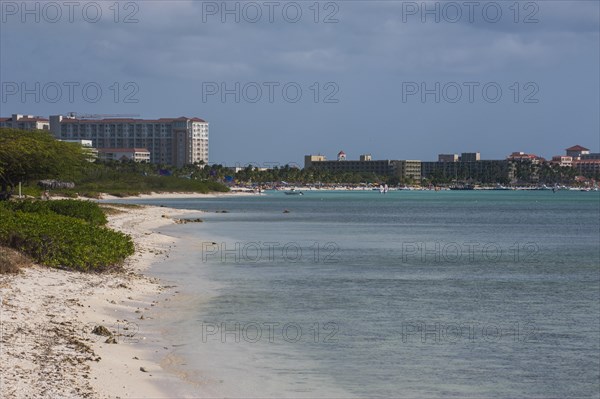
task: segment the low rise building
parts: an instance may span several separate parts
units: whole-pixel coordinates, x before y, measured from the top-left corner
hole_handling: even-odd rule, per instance
[[[514,176],[513,169],[508,160],[487,160],[471,161],[463,162],[462,160],[459,162],[445,162],[427,161],[421,162],[421,177],[429,179],[437,179],[455,181],[471,181],[485,183],[495,183],[503,181],[509,182]]]
[[[48,131],[50,129],[49,120],[38,116],[17,114],[13,114],[9,117],[0,118],[0,127],[4,127],[25,130],[44,130]]]
[[[335,173],[350,173],[373,174],[379,176],[384,176],[397,177],[404,181],[409,179],[414,180],[420,180],[421,172],[421,161],[415,160],[373,160],[371,154],[365,154],[361,155],[359,160],[347,160],[345,152],[339,151],[336,161],[328,161],[323,155],[305,155],[305,169],[313,168],[313,169]]]
[[[306,155],[304,161],[304,168],[308,169],[312,167],[313,162],[321,162],[326,161],[326,157],[322,155],[318,154],[320,155]]]
[[[588,177],[593,177],[597,178],[600,177],[600,159],[588,159],[584,160],[574,160],[572,165],[577,171],[580,175]]]
[[[459,156],[458,154],[439,154],[438,157],[438,162],[458,162],[460,157]]]
[[[99,159],[105,160],[122,161],[128,161],[132,160],[136,162],[150,162],[150,153],[147,149],[143,148],[113,148],[109,149],[105,148],[100,148],[102,149],[98,149],[98,155]]]
[[[538,156],[534,154],[525,153],[521,151],[522,152],[514,152],[506,158],[509,160],[514,161],[529,161],[534,164],[539,164],[545,162],[545,158]]]
[[[480,161],[480,153],[478,152],[470,153],[462,152],[460,158],[460,162],[473,162]]]
[[[404,181],[411,180],[417,182],[421,180],[422,170],[421,172],[422,162],[419,160],[396,160],[391,162],[393,162],[395,166],[394,174]]]
[[[553,164],[555,164],[562,167],[571,167],[573,164],[573,158],[570,156],[563,156],[557,155],[559,156],[553,156],[551,162]]]

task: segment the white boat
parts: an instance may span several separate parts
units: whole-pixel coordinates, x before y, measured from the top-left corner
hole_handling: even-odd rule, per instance
[[[302,191],[296,191],[296,189],[294,188],[290,189],[292,190],[286,191],[283,193],[286,195],[304,195]]]

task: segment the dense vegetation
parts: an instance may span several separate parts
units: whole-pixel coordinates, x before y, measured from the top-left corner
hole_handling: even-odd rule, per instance
[[[198,193],[225,192],[229,190],[226,186],[215,181],[203,181],[191,178],[188,169],[196,170],[196,167],[182,168],[170,168],[166,166],[160,166],[130,162],[99,162],[86,165],[80,178],[76,180],[76,188],[55,191],[66,195],[78,194],[90,197],[97,197],[101,192],[117,196],[127,196],[153,192],[194,192]],[[160,175],[159,171],[163,173],[169,175]]]
[[[102,226],[106,222],[97,214],[102,212],[97,204],[74,201],[62,201],[62,205],[54,206],[47,202],[0,203],[0,245],[11,247],[29,256],[36,261],[47,266],[66,268],[83,271],[102,271],[118,265],[128,256],[134,253],[134,247],[131,238],[122,233],[114,231]]]
[[[107,221],[105,214],[96,203],[70,200],[52,201],[28,201],[0,201],[0,272],[14,272],[30,258],[43,265],[85,271],[103,271],[119,265],[134,252],[134,244],[129,236],[104,227]],[[192,191],[227,190],[224,186],[215,183],[209,184],[173,176],[169,177],[160,176],[150,165],[145,166],[149,170],[121,170],[122,164],[90,163],[90,154],[79,145],[57,141],[46,131],[24,131],[0,128],[0,199],[9,199],[19,182],[24,185],[24,193],[39,196],[43,189],[36,184],[43,179],[54,179],[61,181],[75,182],[76,189],[65,190],[65,194],[73,195],[78,186],[99,192],[109,191],[118,194],[132,194],[141,191]],[[27,256],[15,254],[15,250]]]
[[[90,162],[90,153],[78,144],[58,141],[49,133],[42,131],[27,131],[5,128],[0,128],[0,199],[8,198],[13,194],[17,185],[22,182],[24,194],[39,197],[44,190],[36,184],[42,179],[53,179],[75,183],[75,187],[70,189],[63,188],[51,190],[53,194],[73,196],[77,194],[97,197],[101,192],[121,196],[155,192],[190,192],[207,193],[213,191],[225,192],[229,189],[213,179],[205,181],[192,177],[193,172],[198,170],[198,166],[191,165],[184,168],[175,168],[164,165],[144,164],[129,162]]]
[[[69,216],[74,218],[81,219],[93,225],[97,225],[101,226],[106,224],[107,220],[105,214],[99,206],[95,203],[86,201],[68,200],[44,201],[35,201],[28,200],[24,201],[12,201],[3,203],[3,208],[15,211],[19,211],[31,213],[40,213],[44,214],[53,213],[65,216]]]
[[[334,172],[312,169],[302,169],[288,165],[275,167],[267,170],[261,170],[252,166],[248,166],[234,174],[231,169],[221,165],[211,165],[196,171],[191,176],[203,180],[215,179],[218,180],[226,180],[229,178],[238,183],[254,183],[261,184],[265,183],[286,182],[305,184],[328,183],[348,183],[352,184],[367,183],[377,183],[384,182],[389,184],[410,183],[410,181],[402,182],[396,176],[382,176],[371,173]]]
[[[52,178],[76,183],[74,188],[52,189],[53,195],[98,197],[102,192],[118,196],[127,196],[153,192],[192,192],[205,193],[213,191],[222,192],[229,190],[223,183],[247,184],[266,184],[282,182],[297,184],[359,184],[363,183],[397,185],[412,184],[433,185],[450,185],[458,182],[492,184],[542,184],[573,184],[577,172],[574,168],[558,166],[550,163],[534,164],[530,162],[513,162],[504,166],[496,165],[477,172],[467,167],[460,168],[450,176],[441,171],[436,171],[428,178],[420,182],[395,176],[383,176],[367,173],[334,172],[312,169],[302,169],[288,165],[270,168],[266,170],[248,166],[236,172],[222,165],[188,165],[180,169],[171,166],[128,162],[89,162],[89,155],[78,145],[55,141],[49,133],[20,131],[0,127],[0,181],[4,192],[12,191],[17,182],[23,182],[23,194],[39,197],[43,190],[35,184],[41,178]],[[599,178],[598,173],[587,178]],[[507,168],[512,171],[509,176]]]
[[[574,167],[566,167],[548,163],[535,164],[529,161],[508,161],[504,164],[500,163],[494,163],[480,169],[471,167],[467,164],[457,164],[455,172],[450,175],[442,170],[435,171],[427,178],[417,181],[410,178],[401,178],[397,176],[383,176],[370,173],[335,172],[313,169],[301,169],[287,165],[266,170],[261,170],[255,167],[249,166],[235,173],[221,165],[212,165],[201,170],[196,171],[193,175],[203,179],[215,178],[224,179],[230,178],[237,183],[253,183],[260,184],[285,181],[296,184],[330,184],[386,183],[390,185],[406,184],[437,185],[450,185],[458,183],[487,184],[573,184],[578,173]],[[588,173],[584,176],[588,178],[600,179],[600,175],[596,173]]]
[[[48,132],[40,131],[26,131],[4,128],[0,128],[0,176],[1,192],[5,195],[13,190],[19,182],[27,182],[45,178],[56,178],[67,175],[72,179],[76,177],[89,156],[80,145],[58,141]]]

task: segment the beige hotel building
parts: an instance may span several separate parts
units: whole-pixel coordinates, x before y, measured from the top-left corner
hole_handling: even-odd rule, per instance
[[[100,149],[119,149],[128,148],[145,149],[150,153],[150,163],[173,165],[179,167],[188,164],[192,164],[202,161],[207,164],[209,160],[209,124],[205,120],[193,117],[163,118],[153,120],[147,119],[127,119],[123,118],[97,119],[80,119],[71,116],[53,115],[50,119],[50,130],[58,140],[91,140],[94,148]]]

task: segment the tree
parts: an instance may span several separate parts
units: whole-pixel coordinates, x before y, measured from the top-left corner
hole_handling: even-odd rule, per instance
[[[50,133],[42,131],[25,131],[14,129],[0,128],[0,182],[1,186],[0,199],[8,199],[16,186],[20,182],[28,182],[36,179],[68,177],[72,179],[79,174],[90,156],[79,144],[57,141]]]

